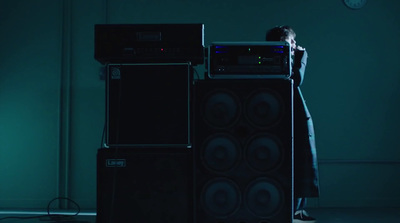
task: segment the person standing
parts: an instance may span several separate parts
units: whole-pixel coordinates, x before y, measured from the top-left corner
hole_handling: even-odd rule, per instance
[[[266,41],[285,41],[290,43],[291,54],[292,58],[292,73],[290,78],[294,80],[294,97],[293,101],[294,119],[294,208],[295,210],[293,223],[298,223],[303,222],[312,223],[316,222],[316,219],[310,216],[305,210],[308,197],[319,197],[319,180],[317,156],[313,123],[310,113],[307,107],[303,96],[300,87],[303,83],[308,56],[306,49],[296,44],[296,34],[290,26],[284,25],[286,26],[277,26],[267,31],[266,36]]]

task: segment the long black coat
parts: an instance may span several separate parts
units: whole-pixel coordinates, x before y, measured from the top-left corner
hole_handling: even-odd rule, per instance
[[[305,197],[319,197],[319,180],[317,156],[313,123],[311,116],[300,89],[300,86],[303,82],[308,55],[306,51],[296,51],[295,54],[293,64],[293,73],[292,78],[294,81],[294,156],[294,195],[296,198]]]

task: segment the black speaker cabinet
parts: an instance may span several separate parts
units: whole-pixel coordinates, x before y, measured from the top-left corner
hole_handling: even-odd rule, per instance
[[[212,222],[217,223],[288,223],[292,222],[293,208],[293,82],[285,79],[262,79],[244,80],[233,79],[235,80],[208,80],[195,82],[194,91],[194,137],[193,142],[195,154],[194,165],[195,173],[196,209],[195,207],[196,223]]]
[[[106,144],[111,147],[114,146],[144,146],[148,147],[152,146],[156,147],[165,146],[177,147],[181,146],[186,147],[191,144],[190,137],[190,117],[189,110],[190,106],[189,102],[190,94],[191,65],[187,63],[182,63],[172,64],[163,63],[159,64],[110,64],[107,66],[106,97]]]
[[[189,223],[193,222],[193,177],[192,152],[190,149],[176,148],[156,148],[148,149],[120,148],[118,149],[110,148],[108,149],[99,149],[97,156],[97,223],[132,223],[136,222],[157,223]]]

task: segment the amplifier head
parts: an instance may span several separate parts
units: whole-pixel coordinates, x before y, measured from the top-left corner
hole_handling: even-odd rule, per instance
[[[196,24],[95,24],[95,59],[103,64],[112,63],[185,63],[190,62],[194,65],[204,63],[204,24]]]

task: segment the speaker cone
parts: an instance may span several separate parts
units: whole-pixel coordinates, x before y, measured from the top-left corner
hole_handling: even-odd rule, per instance
[[[201,199],[204,210],[213,216],[220,217],[227,217],[235,212],[239,209],[241,201],[241,194],[238,186],[232,181],[228,179],[224,178],[218,178],[209,182],[204,186]]]
[[[216,127],[222,128],[230,126],[234,124],[238,117],[240,112],[240,105],[238,101],[232,93],[225,91],[216,91],[211,94],[206,98],[204,110],[204,118],[211,126]]]
[[[282,159],[283,155],[283,149],[281,145],[278,140],[271,136],[266,134],[261,134],[252,138],[248,143],[246,147],[246,158],[249,165],[255,170],[263,172],[269,171],[277,167],[280,163]]]
[[[284,192],[282,188],[276,183],[269,179],[265,178],[259,178],[249,184],[246,190],[245,195],[246,204],[249,210],[254,214],[259,217],[266,218],[270,217],[275,214],[278,213],[283,206],[284,202]]]
[[[246,106],[245,112],[247,117],[252,124],[258,127],[262,127],[263,128],[268,127],[276,123],[279,119],[282,113],[283,109],[281,99],[273,91],[262,89],[252,93],[247,101]]]
[[[240,152],[241,150],[238,142],[232,137],[228,135],[224,134],[216,134],[208,138],[202,148],[202,158],[204,166],[212,171],[220,172],[224,172],[232,169],[236,165],[239,160],[240,156]]]

